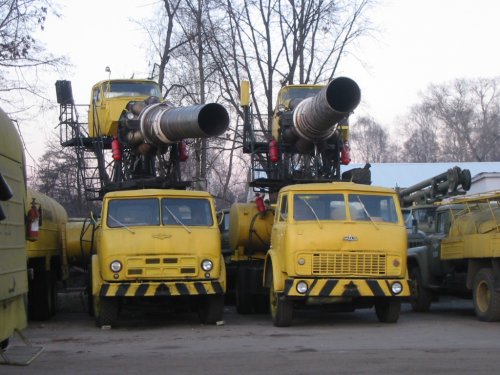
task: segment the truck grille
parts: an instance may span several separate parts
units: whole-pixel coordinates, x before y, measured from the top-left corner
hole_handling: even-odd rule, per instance
[[[146,256],[142,257],[131,257],[126,260],[127,276],[134,278],[140,277],[145,278],[156,278],[161,279],[176,278],[180,276],[189,276],[196,275],[198,271],[198,264],[197,257],[189,256]]]
[[[341,276],[345,275],[354,276],[382,276],[386,275],[386,254],[368,253],[314,253],[312,259],[312,271],[313,275],[337,275]]]

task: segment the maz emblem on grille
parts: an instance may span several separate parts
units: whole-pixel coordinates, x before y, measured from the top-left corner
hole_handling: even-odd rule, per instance
[[[169,238],[173,235],[169,234],[156,234],[151,236],[154,238],[160,239],[162,240],[168,238]]]
[[[342,238],[344,239],[342,240],[347,241],[358,241],[358,238],[356,236],[350,235],[348,235]]]

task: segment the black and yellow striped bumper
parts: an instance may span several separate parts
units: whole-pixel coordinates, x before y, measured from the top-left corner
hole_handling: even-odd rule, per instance
[[[395,296],[391,291],[391,285],[395,282],[400,282],[403,288],[401,292],[396,297],[410,297],[410,288],[408,280],[396,279],[304,279],[285,279],[284,296],[309,297],[344,297],[348,298],[365,297],[390,297]],[[297,284],[304,280],[308,285],[308,289],[306,293],[299,293],[297,290]]]
[[[157,297],[202,295],[219,294],[224,294],[224,286],[218,281],[192,281],[188,282],[180,281],[174,282],[162,282],[140,283],[106,283],[102,284],[99,292],[99,296],[104,297]]]

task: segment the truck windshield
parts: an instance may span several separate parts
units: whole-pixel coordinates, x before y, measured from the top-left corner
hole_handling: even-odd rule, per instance
[[[283,101],[289,100],[292,99],[300,99],[300,100],[317,95],[322,88],[323,87],[289,87],[283,94]]]
[[[159,225],[159,201],[153,198],[149,199],[115,199],[108,202],[107,226],[111,228],[135,226],[146,226]]]
[[[197,198],[162,198],[162,223],[166,225],[182,225],[190,227],[191,226],[213,226],[213,219],[211,207],[209,200]]]
[[[152,82],[112,82],[108,85],[106,82],[103,87],[104,95],[107,98],[130,97],[143,96],[152,96],[159,97],[161,96],[160,91],[158,85]]]
[[[399,221],[393,196],[374,195],[362,194],[349,194],[349,208],[351,220],[356,221],[368,221],[381,222],[396,223]]]
[[[343,194],[296,194],[294,197],[294,203],[293,216],[295,221],[318,220],[346,220],[346,212],[344,198]]]

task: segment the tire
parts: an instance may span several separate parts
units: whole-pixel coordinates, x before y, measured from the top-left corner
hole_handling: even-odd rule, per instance
[[[92,268],[91,263],[88,267],[87,278],[87,283],[85,291],[87,295],[87,303],[88,313],[90,317],[94,317],[94,303],[92,293]]]
[[[224,304],[224,297],[221,293],[216,295],[209,295],[204,297],[199,308],[198,312],[200,323],[205,324],[214,324],[218,322],[223,320]]]
[[[238,269],[236,284],[236,291],[235,295],[236,303],[236,307],[237,313],[245,315],[253,313],[253,298],[252,294],[248,292],[248,282],[246,274],[246,268],[241,265]]]
[[[57,312],[58,308],[58,290],[57,277],[55,271],[51,271],[49,274],[49,278],[51,294],[50,303],[51,316],[55,316]]]
[[[107,326],[114,326],[118,317],[118,299],[113,297],[104,297],[94,296],[93,300],[95,320],[98,327]]]
[[[473,283],[473,298],[475,313],[479,320],[484,321],[491,322],[500,320],[500,292],[495,290],[495,277],[491,268],[483,268],[475,275]]]
[[[375,304],[375,310],[378,320],[383,323],[396,323],[399,318],[401,307],[401,302],[399,299],[391,298],[384,298],[379,300]]]
[[[52,281],[51,272],[39,266],[39,267],[34,268],[34,278],[30,284],[29,293],[29,314],[31,319],[43,321],[51,318],[52,314],[53,306],[54,290],[55,286]]]
[[[292,325],[293,315],[293,301],[285,299],[281,292],[280,294],[274,290],[274,283],[271,278],[271,286],[269,295],[269,299],[270,311],[273,322],[276,327],[287,327]]]
[[[252,297],[254,297],[253,304],[254,302],[255,313],[260,314],[265,314],[269,313],[269,306],[270,306],[269,302],[269,298],[268,294],[257,294]]]
[[[423,286],[421,271],[419,266],[414,266],[410,269],[411,289],[411,296],[410,301],[413,311],[418,312],[428,312],[431,306],[433,297],[431,290]]]

